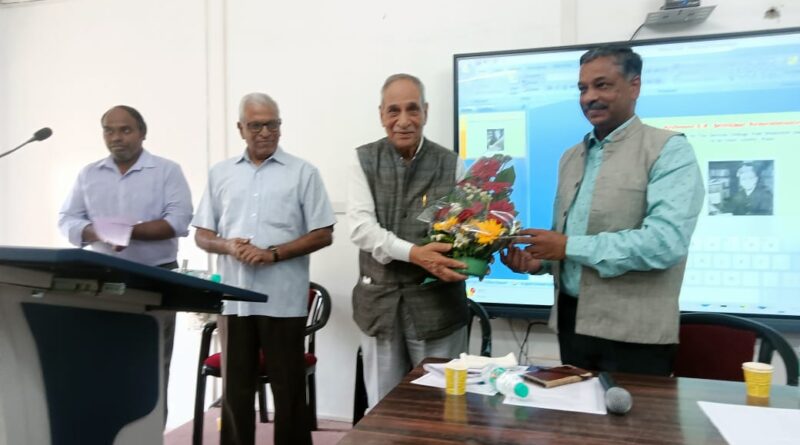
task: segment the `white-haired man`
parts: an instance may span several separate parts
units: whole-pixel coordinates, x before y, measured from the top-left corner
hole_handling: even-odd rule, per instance
[[[281,120],[277,103],[264,93],[250,93],[241,100],[238,129],[247,146],[243,154],[221,162],[211,169],[206,190],[192,224],[197,228],[196,241],[200,248],[218,255],[218,268],[224,283],[265,293],[270,297],[268,303],[225,302],[223,313],[227,334],[223,346],[224,369],[221,444],[253,444],[255,439],[254,400],[259,369],[259,351],[263,352],[265,370],[269,376],[275,403],[274,444],[311,444],[311,434],[305,395],[304,331],[306,322],[309,281],[309,254],[330,244],[335,217],[319,173],[314,166],[285,152],[279,145]]]

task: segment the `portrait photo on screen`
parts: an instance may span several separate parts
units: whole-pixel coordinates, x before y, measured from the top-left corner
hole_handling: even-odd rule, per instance
[[[707,190],[709,215],[750,215],[771,216],[774,212],[774,160],[757,160],[747,161],[715,161],[709,162],[708,171],[708,185]]]
[[[487,129],[487,136],[486,151],[504,151],[505,129],[501,128],[496,128],[494,129]]]

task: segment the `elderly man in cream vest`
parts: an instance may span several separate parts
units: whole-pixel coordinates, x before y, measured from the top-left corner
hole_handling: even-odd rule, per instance
[[[558,334],[562,362],[597,370],[664,375],[670,375],[678,341],[679,317],[678,300],[690,241],[704,197],[701,172],[691,146],[684,135],[644,125],[635,114],[635,105],[640,91],[642,59],[629,48],[604,46],[590,50],[581,57],[579,83],[581,109],[594,128],[581,142],[567,150],[561,157],[552,231],[527,228],[519,240],[524,248],[512,247],[501,255],[502,261],[516,272],[552,273],[555,285],[555,301],[549,324]]]

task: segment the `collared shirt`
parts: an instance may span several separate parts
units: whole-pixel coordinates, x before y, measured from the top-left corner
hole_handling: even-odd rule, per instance
[[[641,228],[593,235],[586,235],[596,177],[603,160],[603,147],[613,136],[631,123],[633,117],[602,140],[598,140],[593,131],[588,138],[588,150],[584,175],[580,188],[570,208],[566,222],[565,233],[568,237],[561,275],[562,290],[567,294],[577,296],[579,292],[582,266],[594,268],[602,278],[615,277],[634,270],[640,271],[670,268],[687,254],[690,241],[703,202],[704,188],[702,178],[692,146],[684,136],[678,135],[669,138],[651,169],[647,189],[647,210]]]
[[[84,228],[98,218],[119,218],[130,221],[145,222],[164,219],[174,230],[176,238],[153,241],[131,240],[129,246],[120,252],[114,252],[104,243],[94,243],[91,249],[150,266],[162,265],[177,260],[178,238],[188,235],[188,225],[192,217],[191,192],[179,165],[172,161],[151,154],[144,149],[135,164],[123,176],[111,156],[90,164],[82,169],[70,194],[62,206],[59,219],[59,228],[72,245],[83,246],[82,233]]]
[[[211,169],[206,190],[192,222],[193,226],[213,231],[223,238],[247,238],[255,247],[264,248],[292,241],[314,230],[334,225],[336,220],[320,175],[315,167],[301,159],[286,153],[280,146],[272,156],[258,165],[252,163],[246,151],[243,155],[220,162]],[[269,298],[267,303],[225,301],[223,314],[244,316],[259,315],[278,317],[299,317],[307,314],[309,275],[309,255],[301,256],[266,265],[246,265],[229,255],[218,255],[217,264],[223,283],[267,294]]]
[[[371,253],[373,258],[382,264],[387,264],[393,260],[409,262],[410,251],[414,244],[408,241],[401,239],[378,223],[373,196],[366,176],[358,158],[357,152],[353,150],[349,172],[349,178],[347,212],[347,219],[350,230],[350,237],[354,244],[361,250]],[[459,157],[456,166],[456,181],[462,179],[465,173],[463,160]],[[415,153],[414,159],[423,147],[424,137],[422,137]],[[431,204],[440,197],[429,197]]]

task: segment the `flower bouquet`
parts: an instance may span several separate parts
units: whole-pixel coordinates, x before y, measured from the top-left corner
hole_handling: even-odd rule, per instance
[[[453,258],[466,264],[466,268],[456,272],[483,278],[488,272],[488,264],[493,254],[508,245],[513,236],[520,230],[520,223],[515,218],[518,213],[510,200],[515,174],[513,166],[508,165],[512,157],[497,154],[493,156],[480,158],[473,164],[464,177],[447,196],[438,200],[419,217],[430,224],[427,242],[451,243],[453,247],[450,254]]]

